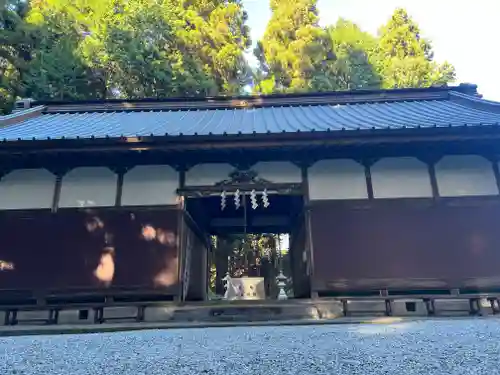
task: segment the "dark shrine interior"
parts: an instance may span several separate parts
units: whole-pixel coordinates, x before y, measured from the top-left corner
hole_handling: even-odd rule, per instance
[[[296,225],[303,211],[303,199],[301,195],[268,194],[269,207],[264,207],[261,194],[257,194],[257,200],[258,206],[254,209],[252,205],[251,198],[248,193],[245,197],[241,196],[241,205],[237,208],[235,204],[233,195],[227,195],[225,208],[221,208],[221,195],[190,198],[186,198],[186,210],[202,231],[211,235],[239,234],[248,233],[258,234],[267,233],[290,233]]]

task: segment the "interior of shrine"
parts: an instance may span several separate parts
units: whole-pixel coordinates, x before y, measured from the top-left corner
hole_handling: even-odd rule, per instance
[[[286,285],[287,296],[299,295],[295,290],[294,284],[299,285],[304,275],[299,276],[300,268],[295,263],[300,262],[305,246],[305,237],[296,235],[302,230],[304,222],[304,202],[302,194],[294,190],[283,193],[272,191],[268,193],[266,188],[257,190],[251,186],[239,189],[237,184],[228,189],[220,188],[220,192],[213,192],[206,195],[186,197],[184,201],[186,213],[196,230],[210,241],[207,259],[207,284],[208,294],[216,298],[224,296],[229,299],[276,299],[279,291],[277,278],[282,277]],[[228,284],[228,277],[235,283],[241,282],[246,285],[238,287],[243,295],[247,283],[252,291],[246,295],[227,296]]]

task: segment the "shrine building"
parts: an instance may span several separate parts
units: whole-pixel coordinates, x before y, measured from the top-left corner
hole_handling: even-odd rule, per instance
[[[295,297],[302,298],[369,292],[411,293],[418,291],[446,292],[450,290],[495,292],[500,290],[500,103],[482,100],[475,85],[463,84],[453,87],[239,97],[49,102],[20,101],[14,114],[0,117],[0,301],[16,293],[26,299],[78,295],[120,295],[123,291],[147,298],[161,298],[179,301],[207,299],[210,236],[231,233],[287,233],[290,237],[291,272]]]

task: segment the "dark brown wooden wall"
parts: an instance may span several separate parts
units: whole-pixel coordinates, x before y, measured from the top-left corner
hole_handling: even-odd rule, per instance
[[[436,203],[424,200],[420,202],[404,200],[382,201],[366,204],[328,201],[314,202],[312,210],[312,232],[314,247],[314,290],[365,290],[383,288],[406,290],[411,289],[485,288],[500,287],[500,204],[497,200],[472,201],[456,199],[451,201]]]
[[[0,289],[70,289],[74,288],[93,289],[116,287],[139,288],[162,288],[176,293],[178,284],[177,213],[175,209],[167,208],[159,210],[97,210],[91,211],[61,210],[55,214],[48,211],[0,212],[0,260],[14,264],[14,269],[0,271]],[[112,282],[104,283],[94,276],[94,271],[99,264],[103,254],[111,254],[114,271]],[[145,238],[143,234],[144,228],[149,237]]]
[[[186,236],[190,236],[191,245],[190,246],[191,254],[189,268],[190,266],[189,286],[186,298],[188,300],[205,300],[207,292],[207,285],[208,279],[207,270],[208,252],[209,250],[205,244],[195,231],[192,230],[188,222],[185,225]]]
[[[306,233],[304,219],[303,216],[301,219],[302,223],[291,236],[290,247],[289,251],[291,271],[293,281],[294,295],[297,297],[302,297],[309,296],[310,292],[310,286],[308,283],[306,264],[303,260],[303,253],[306,248]]]

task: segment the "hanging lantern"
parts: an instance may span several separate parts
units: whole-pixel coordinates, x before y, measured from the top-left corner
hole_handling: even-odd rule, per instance
[[[224,191],[222,191],[221,196],[221,210],[223,211],[226,207],[226,198],[227,200],[226,192]]]
[[[269,201],[267,190],[268,189],[264,189],[263,193],[262,194],[262,200],[264,208],[268,208],[270,204]]]
[[[252,207],[254,210],[258,208],[257,195],[255,189],[253,189],[250,194],[251,203]]]
[[[234,202],[236,210],[238,210],[239,209],[241,205],[241,200],[240,191],[241,190],[237,189],[234,195]]]

